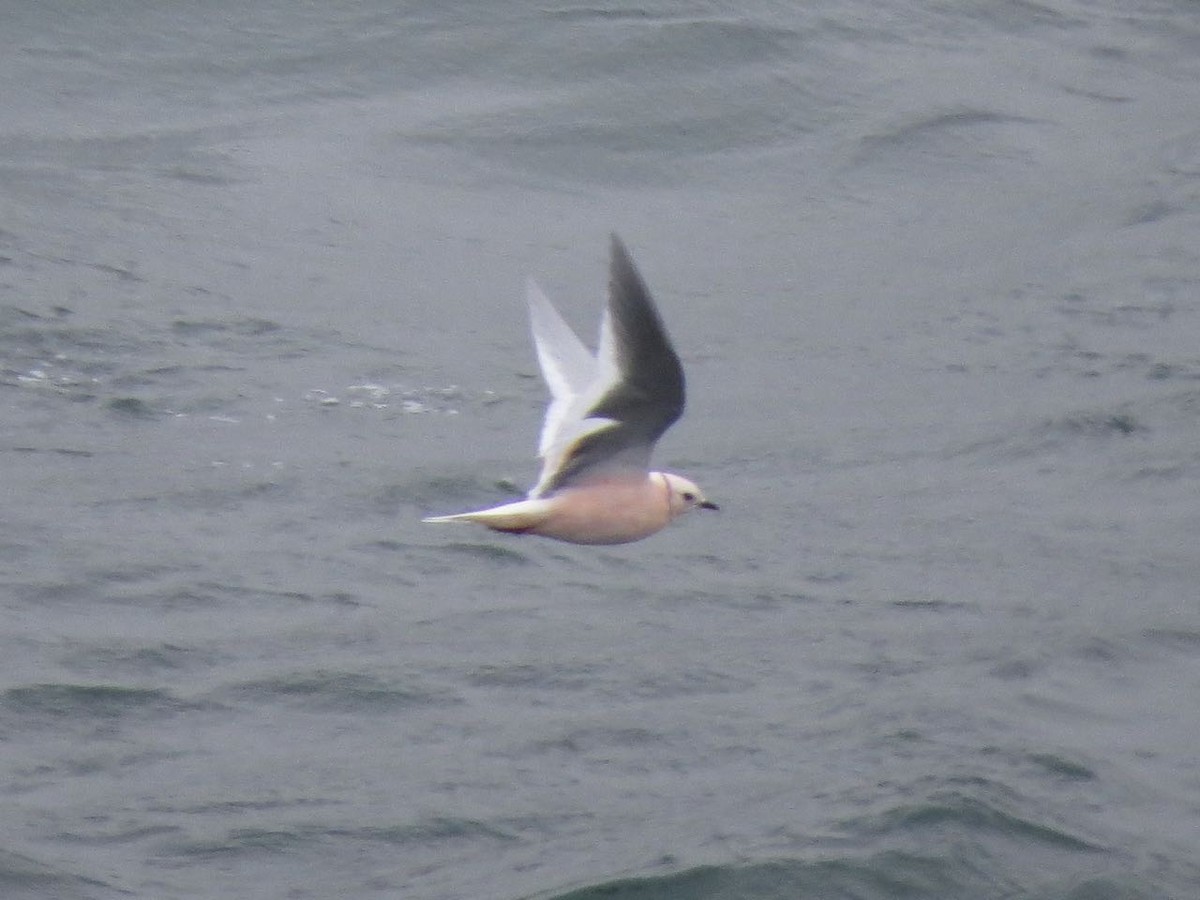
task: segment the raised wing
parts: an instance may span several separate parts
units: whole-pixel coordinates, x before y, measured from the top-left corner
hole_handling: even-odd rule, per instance
[[[598,378],[598,363],[591,353],[557,311],[535,282],[531,278],[527,284],[527,293],[533,337],[540,368],[553,397],[547,410],[539,442],[538,455],[545,458],[556,444],[562,443],[564,427],[572,406]]]
[[[530,301],[539,360],[553,397],[538,447],[544,461],[542,473],[529,497],[545,496],[570,485],[610,475],[647,471],[654,443],[681,416],[685,401],[685,385],[682,367],[646,287],[619,238],[612,236],[608,305],[602,322],[598,357],[594,360],[539,290],[530,290]],[[582,356],[588,356],[592,377],[585,382]]]

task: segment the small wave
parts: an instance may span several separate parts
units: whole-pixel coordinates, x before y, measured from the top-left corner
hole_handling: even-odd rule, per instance
[[[528,565],[533,562],[532,558],[526,554],[510,548],[490,543],[482,543],[453,542],[439,545],[439,550],[489,563],[496,563],[508,565]]]
[[[21,900],[52,897],[58,900],[98,900],[111,897],[130,896],[129,892],[112,887],[100,880],[80,876],[58,867],[46,864],[26,855],[0,850],[0,894],[7,900]]]
[[[1009,460],[1036,457],[1059,451],[1078,443],[1091,443],[1098,444],[1145,435],[1151,430],[1144,416],[1127,404],[1112,408],[1075,411],[1029,423],[1015,423],[1008,433],[971,442],[948,451],[949,456],[982,454],[996,459]]]
[[[376,711],[425,705],[458,704],[462,699],[451,691],[395,679],[385,679],[353,672],[316,670],[246,682],[229,687],[222,692],[244,700],[260,702],[278,702],[325,711]]]
[[[226,320],[197,320],[177,319],[170,324],[172,332],[184,338],[210,337],[230,335],[241,337],[256,337],[280,331],[282,327],[274,321],[253,317],[236,317]]]
[[[1050,753],[1034,753],[1027,756],[1028,760],[1046,773],[1057,779],[1071,781],[1094,781],[1096,776],[1094,771],[1081,763],[1067,759],[1059,755]]]
[[[963,897],[961,879],[949,859],[895,853],[886,853],[864,859],[831,859],[812,861],[773,861],[741,866],[733,865],[704,866],[665,876],[620,879],[585,887],[562,894],[547,896],[545,900],[733,900],[776,900],[811,897],[865,900],[928,897]]]
[[[473,686],[528,690],[585,690],[592,686],[598,676],[597,667],[581,663],[544,663],[538,664],[518,663],[505,665],[482,665],[467,675],[468,682]]]
[[[112,412],[123,418],[146,420],[156,418],[156,412],[148,402],[135,397],[117,397],[108,401],[105,405]]]
[[[1143,633],[1143,637],[1156,647],[1184,655],[1193,656],[1200,656],[1200,631],[1190,629],[1168,628],[1148,628]]]
[[[94,685],[62,683],[45,683],[11,687],[0,694],[0,705],[8,712],[26,719],[77,721],[113,720],[128,716],[158,716],[169,715],[192,706],[163,690],[106,684]]]
[[[520,839],[515,833],[479,820],[463,818],[433,816],[409,823],[346,828],[335,825],[312,824],[281,828],[241,828],[229,830],[224,836],[209,839],[177,841],[163,845],[162,852],[173,856],[190,857],[284,855],[296,852],[308,852],[313,846],[346,841],[358,845],[365,842],[407,847],[426,845],[444,846],[449,843],[482,841],[504,843],[516,842]]]
[[[1075,900],[1085,897],[1125,900],[1174,895],[1164,880],[1178,875],[1132,869],[1128,857],[1054,823],[1036,818],[1019,798],[976,797],[965,787],[932,792],[923,800],[899,804],[876,815],[844,822],[840,839],[820,842],[807,858],[774,858],[760,861],[705,865],[650,875],[629,875],[567,890],[536,895],[541,900],[735,900],[777,900],[781,898],[820,897],[824,900],[889,900],[936,897],[994,900],[1017,897]],[[1037,762],[1069,779],[1091,779],[1091,771],[1068,761],[1048,757]],[[660,863],[666,868],[677,866],[670,856]]]
[[[960,898],[974,900],[1009,900],[1016,897],[1052,900],[1144,900],[1161,895],[1155,886],[1131,875],[1116,873],[1093,876],[1048,876],[1044,873],[1019,878],[995,870],[986,857],[970,861],[947,851],[922,854],[890,851],[859,858],[850,857],[804,861],[773,861],[747,865],[718,865],[697,867],[665,876],[631,877],[602,882],[561,893],[537,895],[536,900],[780,900],[796,898],[821,898],[827,900],[915,900],[922,898]]]
[[[224,837],[186,841],[163,845],[160,852],[166,855],[195,858],[201,858],[271,854],[284,854],[303,851],[319,841],[319,835],[313,834],[304,829],[274,829],[245,828],[230,830]]]
[[[1037,429],[1037,433],[1051,439],[1056,438],[1069,438],[1077,436],[1091,438],[1123,437],[1150,430],[1126,408],[1110,412],[1086,412],[1067,415],[1046,421]]]
[[[858,821],[854,829],[861,832],[910,834],[930,830],[944,830],[966,836],[994,835],[1055,848],[1078,851],[1098,851],[1102,848],[1053,825],[1038,822],[981,799],[954,791],[948,791],[930,797],[921,802],[895,807],[872,821]]]
[[[194,667],[216,665],[217,653],[181,645],[169,643],[142,645],[135,642],[115,641],[116,642],[93,645],[73,642],[63,651],[61,662],[65,668],[80,674],[122,672],[136,677],[189,670]]]
[[[482,839],[507,843],[519,841],[519,836],[513,832],[479,820],[444,816],[434,816],[412,823],[344,829],[336,828],[323,829],[321,833],[330,837],[374,841],[404,846],[418,844],[444,844],[451,841]]]
[[[728,694],[745,692],[752,689],[754,683],[747,679],[735,677],[722,672],[703,668],[677,671],[666,676],[659,673],[638,680],[632,687],[632,694],[637,697],[658,699],[669,698]]]
[[[864,172],[878,172],[889,177],[902,170],[910,179],[914,174],[931,175],[942,178],[964,171],[973,172],[983,166],[1018,163],[1029,156],[1033,130],[1044,124],[1033,119],[989,109],[959,108],[931,112],[920,111],[890,127],[860,138],[857,151],[848,162],[852,168]]]

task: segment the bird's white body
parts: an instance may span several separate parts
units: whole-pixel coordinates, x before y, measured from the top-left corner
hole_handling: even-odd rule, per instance
[[[639,540],[659,531],[680,515],[697,506],[711,507],[694,484],[680,476],[659,472],[648,472],[645,476],[599,480],[582,486],[566,488],[548,497],[521,500],[478,511],[428,518],[423,521],[436,523],[463,522],[482,524],[496,531],[523,534],[534,534],[580,544],[619,544]]]

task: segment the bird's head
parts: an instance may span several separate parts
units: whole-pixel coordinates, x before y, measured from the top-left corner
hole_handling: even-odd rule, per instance
[[[671,473],[661,473],[668,490],[668,500],[672,518],[677,517],[695,508],[716,510],[720,507],[708,500],[696,484],[688,479]]]

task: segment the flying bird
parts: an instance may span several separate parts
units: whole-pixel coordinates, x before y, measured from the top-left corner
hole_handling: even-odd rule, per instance
[[[477,523],[499,532],[537,535],[579,544],[621,544],[646,538],[691,509],[717,509],[693,482],[680,475],[650,470],[650,457],[656,441],[681,416],[685,403],[685,380],[680,360],[671,344],[651,296],[620,239],[612,234],[608,302],[602,320],[597,354],[593,355],[531,279],[527,286],[533,336],[540,367],[551,394],[537,451],[543,462],[540,477],[525,499],[478,511],[425,518],[430,523]]]

